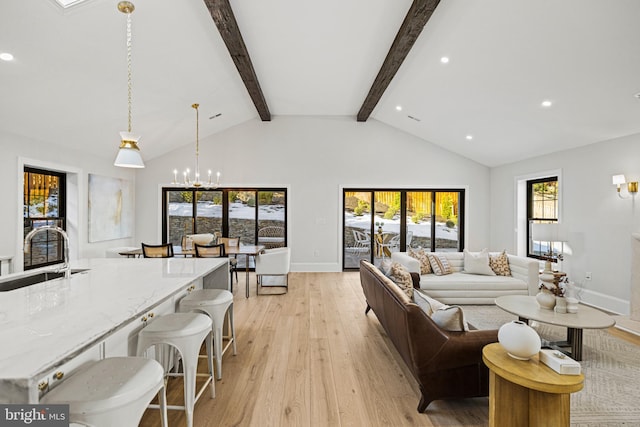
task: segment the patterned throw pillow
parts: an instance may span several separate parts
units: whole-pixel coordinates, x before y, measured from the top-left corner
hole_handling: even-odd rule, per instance
[[[444,255],[440,254],[432,253],[428,253],[427,255],[430,262],[431,267],[434,274],[439,276],[444,275],[450,274],[453,272],[451,267],[447,259]]]
[[[413,292],[413,282],[410,272],[401,264],[393,261],[388,277],[395,283],[406,293],[409,298],[413,299],[414,290]]]
[[[509,264],[508,257],[504,249],[500,254],[496,255],[489,255],[489,265],[496,275],[503,276],[512,276]]]
[[[413,250],[415,249],[410,248],[408,254],[410,256],[420,261],[420,274],[431,274],[432,270],[430,262],[426,251],[423,249]]]

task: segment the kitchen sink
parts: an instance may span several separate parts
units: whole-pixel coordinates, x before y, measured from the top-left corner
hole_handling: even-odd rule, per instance
[[[33,274],[29,274],[13,279],[1,282],[0,283],[0,292],[4,292],[22,288],[28,286],[63,277],[65,272],[49,271],[44,271]],[[71,275],[88,271],[90,269],[71,269]]]

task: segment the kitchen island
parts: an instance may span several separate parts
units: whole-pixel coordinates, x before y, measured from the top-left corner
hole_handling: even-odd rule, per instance
[[[0,293],[0,403],[37,403],[41,396],[81,364],[104,357],[134,355],[138,331],[155,316],[175,311],[180,298],[197,287],[229,289],[228,262],[227,258],[194,258],[134,259],[98,258],[72,262],[72,268],[88,269],[67,279],[60,278],[22,288]],[[18,274],[2,276],[3,282]]]

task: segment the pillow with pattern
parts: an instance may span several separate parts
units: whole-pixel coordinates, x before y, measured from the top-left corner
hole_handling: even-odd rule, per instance
[[[410,248],[408,254],[410,257],[417,259],[420,263],[420,274],[431,274],[432,270],[431,265],[429,259],[425,250],[421,248],[416,250]]]
[[[509,264],[508,257],[504,249],[500,254],[494,255],[489,254],[489,265],[495,274],[501,276],[512,276]]]
[[[413,299],[414,290],[413,285],[413,280],[410,273],[406,268],[406,267],[399,263],[393,262],[389,271],[388,277],[401,289],[406,293],[409,298]]]
[[[443,275],[451,274],[453,271],[447,259],[444,255],[435,253],[429,253],[427,254],[433,273],[438,276]]]

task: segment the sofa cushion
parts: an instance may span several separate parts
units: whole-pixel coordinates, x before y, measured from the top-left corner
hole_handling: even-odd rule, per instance
[[[509,264],[508,257],[504,249],[500,254],[495,255],[489,254],[489,265],[496,275],[503,276],[512,276]]]
[[[431,275],[421,275],[420,289],[428,291],[430,289],[455,290],[455,289],[466,290],[497,290],[510,289],[527,290],[527,284],[523,281],[514,277],[502,276],[471,275],[459,272],[441,276]]]
[[[428,274],[432,273],[431,265],[429,259],[425,250],[421,248],[416,250],[409,248],[408,255],[420,261],[420,274]]]
[[[415,291],[413,298],[415,303],[441,328],[448,331],[468,331],[469,327],[464,316],[464,313],[461,307],[457,306],[450,306],[442,303],[419,291]]]
[[[485,249],[476,253],[470,252],[465,249],[464,252],[464,262],[463,273],[485,275],[493,276],[496,275],[489,265],[489,252]]]
[[[450,274],[453,272],[449,263],[445,255],[441,254],[433,253],[428,253],[427,255],[430,262],[433,273],[438,276]]]

